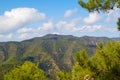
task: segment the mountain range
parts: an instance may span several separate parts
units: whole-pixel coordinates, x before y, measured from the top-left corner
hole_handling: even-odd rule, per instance
[[[72,66],[73,66],[74,62],[74,54],[84,48],[85,48],[90,56],[94,53],[98,43],[103,42],[101,43],[105,43],[108,41],[119,41],[120,39],[120,38],[116,38],[98,37],[88,37],[90,36],[77,37],[70,35],[62,35],[52,34],[48,34],[42,37],[37,37],[32,39],[26,40],[19,42],[12,41],[6,42],[0,42],[0,77],[2,77],[5,73],[9,71],[14,67],[20,65],[24,62],[26,61],[30,61],[35,63],[39,66],[38,67],[42,69],[46,72],[48,78],[49,77],[55,77],[56,73],[61,70],[65,70],[69,71]]]

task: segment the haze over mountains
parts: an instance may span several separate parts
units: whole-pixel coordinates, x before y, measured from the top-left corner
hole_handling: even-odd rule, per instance
[[[74,62],[74,54],[78,51],[84,48],[86,49],[89,55],[91,55],[94,53],[98,43],[101,42],[105,43],[108,41],[116,41],[120,40],[120,38],[116,38],[98,37],[91,37],[87,36],[81,37],[77,37],[70,35],[61,35],[53,34],[49,34],[42,37],[37,37],[32,39],[26,40],[19,42],[10,42],[12,41],[6,42],[0,42],[0,76],[3,76],[7,71],[11,70],[14,66],[22,64],[25,61],[30,61],[35,63],[38,64],[39,68],[43,69],[47,74],[49,76],[50,76],[54,77],[57,71],[62,70],[69,70],[73,66]]]

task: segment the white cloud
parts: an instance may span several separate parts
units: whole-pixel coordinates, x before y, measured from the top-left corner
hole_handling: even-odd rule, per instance
[[[80,28],[78,28],[78,31],[85,32],[93,32],[102,30],[102,26],[100,25],[96,25],[90,26],[86,25]]]
[[[22,40],[27,39],[33,38],[34,37],[39,36],[43,34],[49,33],[51,29],[52,31],[53,29],[53,25],[52,21],[49,21],[42,24],[44,25],[41,26],[31,28],[33,27],[30,27],[26,28],[28,27],[24,28],[22,28],[17,30],[17,34],[19,37],[18,38]]]
[[[71,20],[65,21],[67,20],[62,20],[57,22],[55,26],[56,30],[59,32],[73,32],[77,30],[77,26],[78,26],[81,20],[80,16],[79,18],[75,18]]]
[[[24,34],[20,34],[18,38],[21,39],[28,39],[30,37],[28,33],[22,33]]]
[[[42,32],[50,30],[54,29],[53,28],[53,23],[51,21],[43,23],[43,25],[39,27],[39,26],[35,28],[33,27],[34,28],[31,27],[27,27],[29,28],[25,27],[17,30],[17,33],[33,33],[42,31]]]
[[[45,31],[53,29],[53,24],[50,20],[50,22],[43,23],[43,24],[40,28],[39,26],[39,30],[41,30]]]
[[[63,33],[61,32],[66,33],[74,33],[72,32],[77,33],[85,32],[90,33],[98,31],[96,32],[102,32],[100,31],[105,32],[115,32],[118,30],[115,28],[109,27],[102,25],[85,25],[81,27],[80,28],[79,23],[81,19],[76,19],[78,18],[68,21],[60,21],[56,23],[56,29],[59,33]]]
[[[10,10],[12,11],[6,11],[3,16],[2,14],[0,17],[0,32],[3,33],[1,32],[6,32],[10,30],[16,29],[23,26],[28,23],[31,22],[37,21],[40,20],[44,20],[45,18],[45,14],[43,13],[38,12],[36,9],[32,8],[16,8],[14,9]]]
[[[12,33],[8,34],[5,35],[1,34],[0,35],[0,39],[4,40],[5,39],[12,39],[13,35]]]
[[[100,16],[95,12],[96,13],[89,13],[89,16],[83,19],[83,21],[87,24],[91,24],[96,22],[100,20]]]
[[[73,21],[68,22],[66,21],[59,21],[56,25],[56,29],[61,32],[74,32],[76,29],[77,23]]]
[[[74,9],[72,10],[67,10],[64,15],[64,18],[70,17],[71,16],[78,11],[76,10],[78,9]]]
[[[29,39],[36,37],[39,37],[44,35],[46,33],[42,34],[41,32],[33,32],[35,33],[31,32],[32,33],[28,32],[30,33],[25,33],[17,34],[18,37],[16,37],[20,40],[24,40]]]
[[[25,33],[32,32],[34,30],[31,28],[22,28],[18,30],[17,29],[17,33]]]
[[[96,32],[96,30],[99,34],[99,31],[102,32],[100,31],[105,32],[117,32],[117,29],[116,28],[108,27],[100,25],[94,25],[90,26],[88,25],[84,25],[86,26],[82,26],[81,28],[76,28],[76,31],[85,32]]]

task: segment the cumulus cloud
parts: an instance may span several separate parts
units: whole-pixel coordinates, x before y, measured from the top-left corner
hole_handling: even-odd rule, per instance
[[[64,18],[70,17],[71,16],[78,11],[76,10],[78,9],[74,9],[72,10],[67,10],[64,15]]]
[[[42,25],[35,28],[36,27],[30,27],[22,28],[17,30],[17,34],[20,36],[17,38],[24,40],[22,39],[27,39],[32,38],[36,36],[40,36],[40,35],[48,33],[53,30],[54,26],[53,28],[53,22],[51,21],[49,21],[42,24]]]
[[[95,12],[96,13],[90,13],[88,17],[87,17],[82,20],[87,24],[91,24],[96,22],[100,20],[100,16]]]
[[[117,29],[113,27],[110,27],[104,26],[104,24],[99,25],[95,24],[93,24],[101,19],[101,16],[96,13],[90,13],[88,17],[83,18],[83,19],[79,17],[72,19],[67,19],[67,17],[69,17],[73,15],[73,14],[77,12],[77,9],[70,10],[66,11],[64,15],[64,18],[65,19],[57,21],[56,19],[53,23],[54,18],[52,19],[47,20],[45,14],[37,11],[36,9],[32,8],[18,8],[14,9],[10,10],[12,11],[7,11],[2,15],[0,15],[0,37],[1,41],[14,40],[22,40],[29,39],[34,37],[38,37],[49,33],[58,34],[70,34],[75,35],[77,34],[82,35],[86,34],[87,35],[97,33],[105,32],[103,33],[112,32],[117,32]],[[118,19],[116,18],[120,17],[119,12],[115,11],[108,14],[108,22],[109,20]],[[42,23],[41,20],[44,20]],[[84,23],[81,22],[85,21],[84,22]],[[39,21],[40,23],[37,22]]]
[[[10,10],[12,11],[6,11],[3,16],[2,14],[0,17],[0,31],[1,33],[4,32],[11,30],[16,29],[23,26],[28,23],[31,22],[37,21],[40,20],[44,20],[45,18],[45,14],[37,11],[36,9],[32,8],[16,8],[14,9]]]
[[[70,21],[60,21],[57,23],[56,24],[56,30],[59,32],[79,32],[77,33],[84,32],[93,32],[97,31],[108,30],[108,28],[104,29],[105,28],[101,26],[103,25],[85,25],[80,27],[79,25],[79,21],[80,23],[81,19],[76,19],[78,18],[74,19]]]
[[[74,28],[75,24],[73,23],[69,23],[65,21],[59,21],[56,25],[57,30],[60,31],[69,31],[74,30]]]
[[[76,31],[76,27],[81,19],[79,18],[75,18],[77,19],[74,19],[70,21],[59,21],[56,23],[56,27],[57,31],[62,32],[72,32]]]
[[[43,30],[44,31],[53,29],[53,24],[50,20],[50,22],[43,23],[43,24],[40,28],[39,26],[39,30]]]
[[[102,32],[100,31],[105,32],[115,32],[118,30],[115,28],[109,27],[101,25],[89,25],[79,26],[79,23],[81,19],[74,19],[70,21],[60,21],[56,23],[56,29],[59,33],[63,33],[61,32],[66,33],[74,33],[72,32],[76,33],[80,33],[79,34],[82,32],[92,33],[93,32]]]

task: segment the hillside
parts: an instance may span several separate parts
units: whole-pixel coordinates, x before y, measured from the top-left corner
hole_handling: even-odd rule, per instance
[[[111,38],[101,37],[90,37],[86,36],[82,37],[77,37],[70,35],[63,35],[49,34],[42,37],[37,37],[32,39],[19,42],[1,42],[0,45],[0,77],[2,77],[6,72],[10,70],[15,66],[20,65],[25,61],[30,61],[35,63],[38,64],[39,68],[43,69],[46,73],[47,73],[48,77],[54,77],[57,71],[62,70],[69,70],[72,66],[74,63],[74,53],[75,53],[83,48],[85,48],[89,54],[90,55],[92,55],[94,51],[95,53],[96,46],[99,42],[103,42],[104,43],[107,41],[116,40],[120,40],[116,38],[115,39]]]

